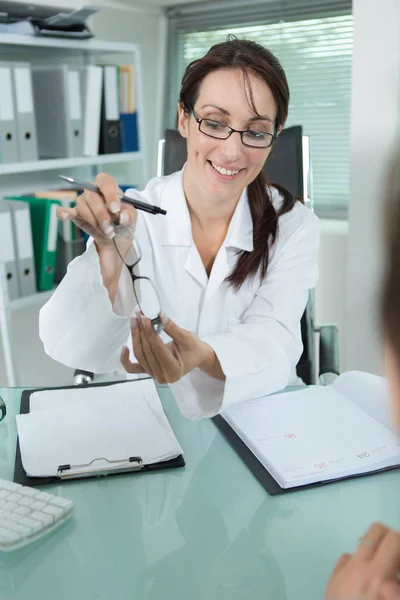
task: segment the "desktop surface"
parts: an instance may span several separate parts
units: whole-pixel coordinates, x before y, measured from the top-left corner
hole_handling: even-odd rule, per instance
[[[359,538],[373,521],[381,521],[400,530],[400,506],[398,502],[400,470],[272,497],[268,494],[226,441],[210,420],[188,421],[181,415],[168,388],[160,387],[159,393],[169,420],[184,451],[186,468],[142,474],[123,475],[44,486],[39,489],[73,499],[75,506],[75,516],[59,529],[39,541],[11,553],[0,553],[0,600],[54,600],[231,600],[320,600],[333,566],[341,553],[354,551]],[[21,389],[0,389],[0,395],[7,404],[7,417],[0,424],[0,478],[13,480],[16,440],[15,416],[19,411]]]

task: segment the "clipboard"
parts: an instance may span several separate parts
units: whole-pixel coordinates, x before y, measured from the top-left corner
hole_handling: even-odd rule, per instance
[[[17,442],[14,475],[13,482],[29,486],[36,486],[73,481],[80,479],[85,479],[102,477],[112,475],[123,474],[142,473],[165,469],[185,467],[185,462],[182,454],[173,459],[148,465],[144,465],[141,458],[137,456],[131,457],[122,457],[118,460],[116,465],[102,457],[95,458],[91,463],[82,465],[60,465],[58,469],[58,476],[44,477],[31,477],[27,475],[23,467],[21,457],[19,438],[17,438]],[[30,411],[30,394],[40,391],[67,389],[77,389],[77,385],[68,386],[23,390],[21,397],[20,414],[28,414]],[[131,384],[136,380],[125,380],[121,381],[115,381],[90,384],[90,388],[95,387],[108,387],[116,384],[127,383]],[[97,465],[98,461],[104,461],[108,462],[107,467]],[[137,380],[147,379],[151,378],[142,378]],[[125,461],[122,466],[121,461]]]
[[[364,473],[360,473],[314,483],[288,488],[282,488],[272,475],[258,459],[233,429],[221,415],[217,415],[211,419],[216,426],[247,466],[270,495],[275,495],[294,492],[312,488],[319,487],[345,480],[375,475],[400,468],[400,466],[391,466]]]

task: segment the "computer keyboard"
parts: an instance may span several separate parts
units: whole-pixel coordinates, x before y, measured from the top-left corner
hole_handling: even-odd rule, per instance
[[[0,479],[0,551],[11,551],[38,539],[64,522],[73,514],[73,502],[65,498],[44,492],[5,480]]]

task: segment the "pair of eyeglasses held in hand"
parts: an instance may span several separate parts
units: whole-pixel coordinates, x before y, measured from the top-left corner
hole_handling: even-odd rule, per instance
[[[163,329],[161,318],[161,303],[157,291],[149,278],[144,276],[136,275],[134,271],[141,259],[141,249],[135,240],[136,259],[132,264],[128,264],[125,260],[119,248],[115,236],[113,240],[117,252],[130,274],[132,279],[134,295],[138,306],[143,315],[151,320],[152,326],[156,334],[159,334]],[[131,204],[136,208],[152,214],[161,214],[165,215],[166,211],[154,205],[130,198],[124,194],[119,194],[121,201]],[[70,183],[101,195],[101,191],[98,187],[91,183],[60,175],[59,177]],[[114,228],[119,235],[123,236],[125,228],[120,225],[115,225]]]
[[[135,269],[138,265],[141,259],[141,252],[139,244],[135,240],[134,245],[136,257],[133,263],[129,264],[124,258],[118,246],[117,236],[112,239],[117,252],[130,274],[132,280],[134,295],[139,309],[144,316],[150,319],[154,332],[158,335],[163,330],[163,326],[161,318],[162,309],[160,299],[157,291],[150,278],[135,273]]]

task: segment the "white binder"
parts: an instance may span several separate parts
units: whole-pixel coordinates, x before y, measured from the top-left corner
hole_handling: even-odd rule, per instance
[[[6,281],[9,299],[13,300],[19,297],[19,292],[17,276],[16,259],[13,230],[11,210],[4,202],[0,202],[0,262],[4,264],[6,275]]]
[[[83,137],[84,133],[83,124],[83,112],[82,95],[80,70],[69,66],[68,73],[68,87],[70,114],[69,113],[71,132],[71,143],[73,156],[82,156],[83,152]]]
[[[15,248],[17,277],[19,289],[19,296],[23,297],[36,293],[36,282],[33,246],[29,203],[22,201],[5,201],[5,204],[9,206],[11,211],[13,227],[14,244]]]
[[[84,146],[83,152],[85,156],[95,156],[99,154],[100,127],[102,94],[103,74],[103,67],[94,65],[88,65],[82,68],[81,75],[81,80],[84,84],[83,90],[84,106]]]
[[[12,79],[12,71],[10,63],[0,62],[0,163],[11,163],[18,162],[17,127],[16,127],[15,104],[14,93]]]
[[[39,154],[40,158],[57,158],[82,156],[83,143],[82,116],[82,103],[79,72],[78,68],[70,67],[66,65],[33,65],[32,70],[32,77],[35,101]]]
[[[38,159],[37,136],[36,129],[35,112],[34,108],[31,67],[29,63],[17,63],[13,62],[12,66],[15,96],[18,147],[19,153],[19,160],[23,162],[36,161]]]

